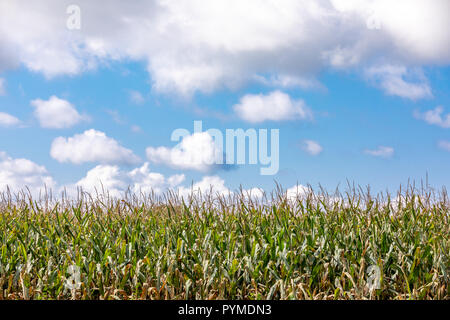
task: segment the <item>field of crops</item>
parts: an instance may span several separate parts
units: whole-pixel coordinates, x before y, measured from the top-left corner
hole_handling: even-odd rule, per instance
[[[184,200],[169,192],[163,196],[147,195],[128,195],[122,199],[113,199],[103,195],[80,194],[78,200],[53,200],[48,197],[34,201],[24,193],[13,195],[4,193],[0,201],[0,299],[449,299],[449,268],[450,236],[449,219],[450,203],[445,192],[421,192],[411,189],[391,198],[380,195],[372,197],[367,193],[354,190],[344,194],[307,193],[289,199],[281,189],[261,199],[238,193],[226,196],[197,194]]]

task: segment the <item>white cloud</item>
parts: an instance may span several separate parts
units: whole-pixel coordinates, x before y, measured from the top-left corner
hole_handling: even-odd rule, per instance
[[[360,52],[360,48],[354,47],[343,47],[339,46],[329,50],[325,51],[321,53],[323,59],[332,67],[336,69],[344,69],[355,66],[360,63],[361,59],[362,52]]]
[[[132,164],[140,161],[138,157],[129,149],[122,147],[115,139],[108,137],[105,133],[91,129],[81,134],[77,134],[72,137],[67,138],[61,137],[55,138],[52,144],[50,153],[51,157],[60,162],[70,162],[75,164],[79,164],[87,162],[98,162],[104,164]]]
[[[304,1],[292,0],[270,1],[245,1],[235,0],[213,1],[194,0],[168,1],[110,1],[108,8],[98,2],[83,0],[76,1],[81,9],[82,25],[80,30],[72,31],[65,28],[66,20],[65,9],[72,2],[47,0],[36,3],[18,0],[5,0],[0,2],[0,48],[0,70],[24,65],[28,69],[51,77],[61,74],[77,74],[113,60],[145,61],[155,90],[188,94],[197,91],[207,92],[226,87],[234,88],[254,79],[255,75],[289,75],[301,78],[314,78],[322,69],[357,67],[388,61],[392,63],[416,67],[431,64],[445,64],[450,62],[449,43],[450,36],[449,1],[445,0],[349,1],[343,0]],[[380,28],[369,28],[368,23],[375,16]]]
[[[435,125],[439,126],[443,128],[450,128],[450,112],[443,116],[444,108],[441,106],[439,106],[432,110],[429,110],[423,113],[421,113],[417,111],[413,115],[418,119],[424,120],[427,123],[431,125]]]
[[[141,192],[148,194],[152,192],[160,194],[181,184],[185,180],[185,175],[175,175],[165,178],[162,174],[150,171],[148,163],[144,163],[141,167],[136,168],[130,171],[125,171],[121,169],[116,165],[99,165],[87,172],[86,176],[74,184],[65,188],[69,194],[76,194],[77,189],[80,188],[84,191],[91,193],[107,191],[111,196],[120,197],[128,190],[137,194]]]
[[[196,182],[189,186],[181,186],[175,189],[181,197],[187,197],[193,194],[194,196],[199,194],[206,195],[211,195],[209,194],[226,196],[231,195],[236,195],[236,193],[228,188],[225,184],[225,180],[216,175],[212,176],[204,176],[201,180]],[[254,187],[249,189],[243,189],[242,193],[246,200],[261,200],[265,194],[264,190],[258,187]]]
[[[449,151],[450,153],[450,141],[446,141],[442,140],[443,141],[439,141],[438,146],[442,149],[446,151]]]
[[[210,170],[215,166],[223,162],[223,151],[221,148],[217,147],[212,136],[207,132],[200,132],[185,136],[179,144],[173,148],[161,147],[154,148],[149,146],[146,150],[147,159],[151,162],[158,164],[162,164],[177,169],[185,169],[201,171],[205,172]]]
[[[133,182],[133,192],[144,192],[148,193],[152,191],[159,193],[164,192],[166,189],[175,187],[182,183],[185,179],[184,174],[173,175],[167,178],[165,178],[162,174],[158,173],[150,172],[149,167],[149,163],[145,163],[144,165],[129,172],[128,176]]]
[[[243,190],[243,194],[245,198],[250,200],[254,200],[259,201],[257,200],[262,200],[265,195],[266,195],[264,190],[262,188],[254,187],[252,188],[247,190]]]
[[[376,149],[372,150],[365,150],[365,153],[372,156],[385,158],[389,158],[393,156],[394,152],[394,148],[390,147],[382,146],[380,146]]]
[[[190,187],[186,187],[182,186],[183,187],[178,188],[178,192],[181,196],[186,197],[191,194],[195,194],[194,195],[199,193],[204,194],[210,194],[211,191],[214,194],[227,195],[232,193],[232,191],[228,189],[225,185],[225,181],[217,176],[204,176],[202,180],[195,183]]]
[[[403,66],[384,65],[380,67],[372,67],[366,70],[366,75],[369,79],[373,80],[389,95],[394,95],[413,100],[416,100],[424,98],[429,98],[433,96],[426,78],[420,71],[415,70],[415,72],[409,71]]]
[[[18,159],[14,159],[10,157],[4,152],[0,152],[0,192],[5,191],[9,187],[11,191],[15,192],[23,190],[26,191],[25,189],[27,186],[33,195],[38,195],[39,191],[43,191],[45,187],[49,188],[53,188],[56,184],[52,177],[48,173],[45,167],[37,164],[27,159],[20,158]]]
[[[16,126],[21,124],[21,121],[17,118],[16,117],[9,114],[8,113],[0,112],[0,127],[7,127]]]
[[[188,187],[186,186],[181,186],[178,188],[178,192],[181,196],[186,197],[192,194],[196,195],[200,193],[204,195],[207,194],[217,194],[225,196],[237,194],[226,186],[224,180],[218,176],[205,176],[199,181]],[[284,191],[288,201],[294,201],[305,198],[312,190],[311,188],[301,185],[296,185]],[[265,192],[262,188],[256,187],[242,190],[242,194],[246,199],[260,200],[265,196]],[[270,201],[270,194],[269,199]]]
[[[449,53],[448,49],[450,33],[448,15],[450,4],[444,0],[433,1],[421,0],[409,0],[391,1],[387,0],[367,1],[332,0],[333,5],[340,12],[355,23],[358,18],[368,27],[370,22],[376,22],[380,29],[371,29],[366,35],[372,36],[366,41],[377,41],[379,46],[384,48],[384,56],[390,55],[403,57],[404,61],[412,61],[444,63],[449,61]],[[431,39],[433,34],[437,38]]]
[[[298,199],[302,199],[308,195],[311,191],[307,186],[301,185],[296,185],[286,190],[286,196],[289,201],[294,201],[294,202]]]
[[[303,147],[302,145],[303,150],[310,154],[311,155],[315,155],[313,156],[320,154],[323,150],[322,146],[318,143],[316,141],[310,140],[304,140],[303,143]]]
[[[86,192],[93,193],[97,192],[101,194],[106,190],[112,197],[122,197],[127,190],[137,194],[141,192],[148,194],[152,192],[156,194],[161,194],[169,190],[177,192],[180,196],[187,197],[192,194],[207,194],[211,191],[215,194],[227,195],[233,192],[225,186],[225,181],[217,176],[206,176],[191,185],[181,185],[185,180],[184,174],[178,174],[167,177],[159,173],[150,171],[149,167],[149,163],[144,163],[142,166],[129,171],[124,170],[116,165],[99,165],[88,171],[85,177],[84,177],[77,182],[64,188],[69,195],[75,196],[79,188]],[[260,197],[262,190],[255,188],[253,189],[244,191],[244,193],[249,192],[254,196]]]
[[[259,95],[247,94],[241,98],[239,104],[234,105],[233,108],[237,115],[244,120],[253,123],[258,123],[270,120],[271,121],[278,121],[300,119],[308,119],[312,118],[312,113],[302,100],[294,100],[287,94],[277,90],[266,95],[260,94]]]
[[[5,83],[6,82],[4,78],[0,78],[0,96],[2,96],[6,94]]]
[[[69,101],[61,99],[55,96],[51,96],[48,100],[44,100],[38,99],[32,100],[30,103],[35,109],[34,113],[37,119],[39,120],[41,127],[46,128],[56,129],[67,128],[71,127],[80,122],[87,119],[87,117],[80,115],[73,105]]]
[[[79,188],[86,192],[93,193],[97,192],[102,193],[104,191],[108,192],[111,196],[120,197],[127,188],[128,186],[126,182],[122,178],[123,173],[120,170],[118,166],[103,165],[99,165],[94,168],[88,171],[85,177],[80,180],[73,186],[68,186],[69,193],[74,193],[69,190]]]

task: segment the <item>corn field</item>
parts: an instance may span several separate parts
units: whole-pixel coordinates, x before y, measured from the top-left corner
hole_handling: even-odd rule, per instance
[[[419,191],[412,187],[393,196],[379,194],[372,197],[368,190],[352,189],[345,193],[309,192],[289,198],[281,188],[261,198],[255,198],[241,191],[226,195],[193,193],[190,197],[181,198],[171,191],[163,195],[147,194],[125,194],[122,200],[110,197],[105,193],[91,195],[81,191],[75,200],[62,195],[58,201],[47,195],[34,199],[27,193],[2,193],[0,202],[0,299],[286,299],[449,299],[449,219],[450,203],[445,192]],[[375,279],[369,270],[375,270]]]

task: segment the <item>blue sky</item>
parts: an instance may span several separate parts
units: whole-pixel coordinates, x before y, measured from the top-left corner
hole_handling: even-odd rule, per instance
[[[411,2],[410,14],[419,22],[433,17],[435,23],[430,26],[404,21],[393,21],[388,12],[406,9],[400,5],[391,6],[386,2],[344,5],[338,1],[318,1],[315,8],[306,0],[303,8],[286,0],[276,13],[267,3],[258,11],[250,13],[248,6],[223,13],[231,25],[239,12],[245,12],[250,22],[241,26],[242,34],[235,34],[229,25],[214,24],[215,5],[199,12],[200,3],[172,4],[165,8],[156,0],[152,6],[142,3],[141,10],[117,2],[108,9],[114,14],[97,20],[100,8],[81,0],[78,6],[82,23],[80,29],[70,30],[63,24],[69,16],[64,10],[68,4],[42,0],[42,7],[27,8],[26,2],[1,1],[1,12],[7,8],[16,21],[0,27],[0,47],[5,48],[0,57],[0,189],[30,187],[37,191],[45,184],[58,191],[79,186],[89,190],[100,182],[118,194],[128,186],[143,190],[175,188],[185,191],[192,184],[205,189],[210,183],[220,191],[258,188],[271,191],[277,182],[288,188],[297,184],[319,186],[332,190],[339,185],[345,189],[348,180],[363,186],[370,185],[374,191],[395,190],[409,179],[419,181],[427,176],[433,187],[450,187],[450,55],[447,1]],[[279,129],[280,135],[279,170],[276,175],[260,175],[260,165],[242,165],[231,168],[169,164],[159,150],[150,155],[146,148],[170,150],[177,144],[170,139],[174,129],[185,128],[192,132],[195,120],[201,120],[205,129]],[[165,26],[180,15],[195,22],[185,31],[175,22],[163,31],[144,23],[145,19]],[[277,23],[279,16],[292,6],[300,14],[286,17],[293,23]],[[296,36],[291,33],[301,27],[318,31],[318,36]],[[25,27],[44,15],[48,17],[35,32]],[[380,24],[374,30],[366,21],[375,14]],[[197,139],[186,153],[196,153],[198,144],[209,143]],[[204,34],[204,27],[212,24],[211,34]],[[136,22],[121,26],[124,17]],[[113,30],[120,27],[127,29],[118,35]],[[269,15],[263,22],[256,17]],[[295,26],[296,17],[304,24]],[[271,100],[275,95],[283,100]]]

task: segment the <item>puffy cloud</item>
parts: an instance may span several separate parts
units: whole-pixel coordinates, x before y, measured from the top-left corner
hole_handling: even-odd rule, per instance
[[[47,100],[36,99],[31,101],[31,105],[35,108],[34,114],[39,121],[41,127],[46,128],[56,129],[67,128],[71,127],[83,120],[87,120],[87,117],[80,115],[73,105],[69,101],[59,98],[55,96],[52,96]]]
[[[4,152],[0,152],[0,192],[5,190],[9,187],[14,192],[25,190],[25,187],[29,189],[33,195],[38,195],[39,191],[43,191],[45,187],[49,188],[53,188],[56,184],[52,177],[48,173],[45,167],[37,164],[27,159],[20,158],[18,159],[14,159],[10,157]]]
[[[253,123],[258,123],[270,120],[273,121],[278,121],[300,119],[309,119],[312,117],[312,113],[302,100],[294,100],[287,94],[277,90],[265,95],[261,94],[257,95],[251,94],[246,95],[241,98],[239,104],[234,105],[233,108],[237,115],[244,120]]]
[[[118,166],[103,165],[99,165],[94,168],[88,171],[85,177],[80,180],[73,186],[68,187],[70,194],[70,190],[73,189],[80,187],[84,191],[91,193],[97,191],[102,194],[104,190],[112,196],[119,197],[126,190],[128,186],[122,178],[122,173]]]
[[[6,51],[1,57],[0,65],[3,69],[15,67],[22,64],[30,70],[37,72],[41,72],[48,77],[60,74],[76,74],[92,66],[92,56],[86,53],[80,46],[84,41],[74,33],[70,34],[66,27],[67,14],[65,15],[67,4],[51,0],[46,1],[40,4],[23,1],[7,1],[0,2],[0,32],[1,36],[0,45]]]
[[[253,187],[253,188],[247,190],[243,190],[243,195],[247,198],[253,200],[260,200],[264,197],[265,193],[266,192],[262,189],[257,187]]]
[[[21,121],[17,118],[7,113],[1,112],[0,113],[0,127],[7,127],[16,126],[21,124]]]
[[[403,66],[396,66],[387,65],[379,67],[373,67],[366,70],[366,74],[369,79],[373,80],[389,95],[394,95],[413,100],[432,97],[432,93],[427,81],[423,74],[419,71],[413,72],[409,71]],[[405,79],[412,79],[409,81]]]
[[[181,186],[176,189],[179,195],[183,197],[187,197],[191,195],[191,194],[196,195],[200,194],[205,195],[209,195],[209,194],[226,196],[230,195],[234,195],[238,194],[227,187],[224,180],[218,176],[214,175],[215,176],[204,176],[201,180],[194,183],[190,186]],[[264,197],[265,193],[263,189],[256,187],[248,189],[243,189],[242,194],[246,200],[260,200]]]
[[[161,147],[154,148],[149,146],[146,150],[147,159],[151,162],[158,164],[162,164],[177,169],[184,169],[195,170],[205,172],[210,170],[216,166],[223,163],[223,149],[216,146],[213,137],[207,132],[199,132],[185,136],[179,144],[173,148]]]
[[[158,173],[150,172],[149,167],[149,163],[145,163],[144,165],[129,172],[128,177],[132,180],[133,184],[132,190],[135,192],[145,192],[147,193],[153,191],[157,193],[165,192],[165,189],[177,187],[180,184],[185,180],[185,176],[182,174],[173,175],[167,178],[165,178],[162,174]]]
[[[385,158],[389,158],[393,156],[394,152],[394,148],[390,147],[382,146],[380,146],[376,149],[372,150],[365,150],[365,153],[372,156]]]
[[[450,153],[450,141],[446,141],[442,140],[438,142],[438,144],[439,148],[444,149],[442,150],[449,151]]]
[[[87,172],[86,176],[74,184],[65,188],[69,194],[75,194],[77,189],[80,188],[84,191],[91,193],[100,192],[98,193],[108,192],[110,196],[121,197],[128,190],[134,193],[138,193],[142,192],[147,193],[154,192],[159,194],[177,186],[183,182],[185,178],[184,175],[175,175],[165,178],[162,174],[150,171],[148,163],[144,163],[141,167],[136,168],[130,171],[125,171],[121,169],[116,165],[99,165]]]
[[[5,0],[0,2],[0,29],[1,39],[0,70],[21,65],[50,77],[62,74],[76,74],[112,60],[136,60],[145,62],[156,90],[190,94],[196,91],[208,92],[223,87],[233,88],[253,79],[255,75],[287,75],[300,78],[310,78],[327,68],[359,67],[385,61],[410,66],[421,66],[427,64],[445,64],[450,62],[449,43],[450,35],[449,2],[445,0],[350,1],[344,0],[301,1],[295,0],[260,1],[250,0],[245,2],[237,0],[211,1],[194,0],[168,1],[163,0],[126,2],[114,0],[106,7],[101,3],[85,0],[79,0],[82,22],[80,30],[69,30],[65,27],[68,16],[64,14],[71,1],[48,0],[37,3],[22,0]]]
[[[112,138],[108,137],[105,133],[91,129],[81,134],[77,134],[72,137],[67,138],[61,137],[56,138],[52,141],[50,156],[60,162],[70,162],[75,164],[79,164],[87,162],[98,162],[104,164],[133,164],[138,162],[141,160],[129,149],[125,148]]]
[[[322,146],[318,143],[316,141],[310,140],[304,140],[303,143],[303,147],[302,145],[303,150],[310,154],[311,155],[315,155],[313,156],[320,154],[323,150]]]
[[[395,57],[401,57],[407,62],[432,63],[448,63],[450,58],[448,48],[450,41],[450,23],[448,19],[448,14],[450,7],[450,3],[443,0],[432,1],[420,0],[402,0],[398,1],[380,0],[374,1],[368,0],[364,1],[352,0],[331,0],[332,3],[338,11],[354,22],[359,18],[371,32],[365,35],[375,35],[367,41],[378,41],[378,50],[382,50],[383,56],[388,60],[388,56]],[[380,43],[380,35],[385,40]]]
[[[199,193],[204,194],[208,194],[211,192],[214,194],[227,195],[232,193],[232,191],[228,189],[225,185],[225,181],[217,176],[205,176],[199,181],[195,183],[190,187],[182,187],[184,186],[178,188],[178,192],[181,196],[186,197],[192,194],[197,194]]]
[[[93,193],[97,192],[101,194],[105,192],[114,197],[122,197],[128,190],[134,193],[138,193],[142,192],[148,194],[152,192],[160,194],[169,190],[173,190],[183,197],[187,197],[192,194],[208,194],[212,191],[215,194],[227,195],[234,193],[225,186],[225,181],[217,176],[206,176],[189,186],[184,186],[180,185],[185,181],[185,176],[178,174],[167,177],[159,173],[150,171],[149,167],[149,163],[145,162],[142,166],[129,171],[125,171],[116,165],[99,165],[88,171],[85,177],[84,177],[77,182],[64,188],[69,195],[75,196],[79,188],[86,192]],[[261,196],[262,190],[255,188],[251,190],[245,190],[244,193],[249,193],[257,197]]]
[[[431,125],[435,125],[439,126],[443,128],[450,128],[450,112],[443,116],[444,108],[441,106],[439,106],[432,110],[429,110],[423,113],[421,113],[417,111],[413,115],[418,119],[424,120],[427,123]]]
[[[100,164],[88,171],[85,176],[75,183],[59,186],[48,173],[44,166],[40,166],[27,159],[13,159],[4,152],[0,152],[0,192],[5,191],[8,187],[13,191],[18,191],[28,187],[33,196],[37,196],[44,188],[63,191],[70,197],[76,197],[79,189],[86,192],[103,194],[104,192],[114,197],[123,197],[127,191],[137,194],[142,192],[147,194],[152,193],[161,194],[169,190],[173,190],[183,197],[187,197],[192,194],[196,195],[201,194],[205,195],[212,193],[226,196],[236,194],[226,186],[224,180],[218,176],[205,176],[200,180],[190,185],[182,185],[185,180],[185,174],[178,174],[167,176],[150,170],[150,165],[147,161],[141,166],[129,170],[125,170],[117,165],[110,165]],[[287,190],[288,199],[293,200],[306,194],[309,188],[299,185]],[[264,195],[264,190],[260,188],[254,188],[242,190],[244,196],[248,199],[261,199]]]
[[[311,189],[306,186],[302,185],[296,185],[286,190],[286,196],[289,201],[296,201],[297,199],[301,199],[307,196],[311,191]]]
[[[4,78],[0,78],[0,96],[5,95],[6,93],[5,84],[5,80]]]

